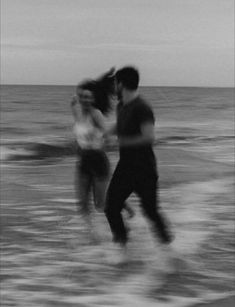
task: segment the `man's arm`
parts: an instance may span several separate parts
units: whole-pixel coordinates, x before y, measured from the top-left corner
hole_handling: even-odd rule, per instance
[[[154,131],[154,125],[152,121],[145,121],[141,126],[141,134],[135,136],[127,137],[120,137],[119,140],[119,144],[124,147],[127,146],[127,147],[132,146],[149,144],[153,144],[155,138]]]

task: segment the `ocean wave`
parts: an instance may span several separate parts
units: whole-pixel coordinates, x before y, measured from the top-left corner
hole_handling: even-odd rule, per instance
[[[235,137],[231,135],[227,136],[220,136],[212,137],[214,136],[209,137],[201,136],[179,136],[175,135],[171,136],[170,136],[159,138],[156,143],[159,144],[164,144],[177,145],[181,144],[184,145],[188,144],[192,144],[199,143],[197,144],[210,143],[214,143],[224,141],[230,141],[234,140]]]
[[[65,156],[74,155],[76,152],[76,144],[72,141],[61,143],[50,143],[52,144],[46,143],[37,143],[13,144],[5,145],[1,146],[1,151],[0,149],[1,154],[0,156],[2,161],[9,161],[32,160],[37,160],[51,158],[55,158]]]
[[[62,157],[75,155],[77,152],[77,148],[76,141],[72,139],[67,140],[63,139],[43,140],[43,138],[39,138],[33,142],[30,139],[26,141],[14,140],[10,140],[2,141],[0,149],[0,157],[1,161],[12,161],[33,160],[37,160]],[[215,143],[223,141],[232,141],[234,138],[234,136],[203,137],[201,136],[168,136],[157,139],[154,145],[161,146],[169,145],[172,146],[189,146],[193,144],[208,144]],[[118,150],[116,141],[107,144],[106,151],[110,152]]]
[[[13,100],[9,102],[13,104],[15,103],[18,104],[27,104],[32,102],[30,100],[26,101],[28,100]]]

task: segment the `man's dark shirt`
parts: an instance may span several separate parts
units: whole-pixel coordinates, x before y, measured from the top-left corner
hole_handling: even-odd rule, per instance
[[[149,122],[154,123],[155,121],[153,112],[151,108],[141,97],[137,97],[132,101],[124,105],[121,101],[117,107],[117,133],[118,137],[135,137],[141,135],[141,127],[144,123]],[[142,144],[140,145],[124,146],[120,146],[120,162],[124,164],[127,167],[132,167],[144,170],[147,169],[155,169],[156,165],[155,158],[151,144]]]

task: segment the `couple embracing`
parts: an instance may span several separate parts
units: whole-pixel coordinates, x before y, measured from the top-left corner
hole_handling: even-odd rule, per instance
[[[165,220],[159,210],[158,185],[158,176],[156,160],[153,149],[155,117],[152,108],[139,94],[138,90],[139,84],[139,72],[135,67],[127,66],[116,71],[112,69],[97,80],[87,80],[77,85],[76,94],[71,103],[72,111],[75,119],[74,130],[78,145],[79,162],[77,166],[76,186],[77,196],[80,201],[77,204],[78,210],[84,217],[88,226],[91,227],[90,219],[89,192],[93,190],[95,208],[105,213],[113,236],[113,240],[121,249],[125,250],[128,240],[128,233],[123,220],[122,211],[126,210],[129,216],[133,217],[133,211],[126,202],[131,193],[135,192],[139,196],[141,206],[155,233],[166,247],[173,240]],[[104,150],[104,144],[111,134],[117,134],[119,149],[119,160],[109,183],[110,171],[108,159]],[[116,116],[116,122],[113,127],[108,129],[105,125],[105,117],[109,112],[113,95],[117,95],[118,101]]]

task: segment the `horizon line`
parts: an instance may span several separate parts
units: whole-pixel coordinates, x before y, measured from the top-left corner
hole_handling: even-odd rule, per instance
[[[142,87],[166,87],[189,88],[235,88],[235,84],[234,86],[208,86],[190,85],[139,85],[140,89]],[[4,84],[0,84],[0,86],[64,86],[75,87],[78,85],[74,84],[75,85],[71,84],[31,84],[23,83],[25,84],[15,83],[17,84],[11,83],[6,83]]]

